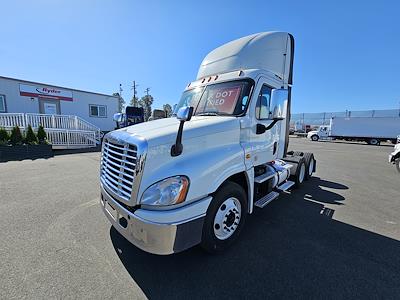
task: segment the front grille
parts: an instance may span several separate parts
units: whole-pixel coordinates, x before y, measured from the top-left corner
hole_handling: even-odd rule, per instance
[[[100,175],[103,185],[121,198],[126,201],[130,201],[134,181],[137,153],[137,147],[134,145],[117,143],[106,138],[104,141],[103,146],[101,164],[101,173]]]

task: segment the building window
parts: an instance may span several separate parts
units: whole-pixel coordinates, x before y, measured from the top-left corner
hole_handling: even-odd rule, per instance
[[[105,105],[91,105],[93,104],[89,105],[89,112],[91,117],[107,117],[107,110]]]
[[[0,95],[0,113],[5,113],[6,111],[6,104],[5,97],[4,95]]]

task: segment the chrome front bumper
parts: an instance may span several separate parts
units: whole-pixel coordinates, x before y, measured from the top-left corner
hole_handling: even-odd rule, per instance
[[[101,203],[103,211],[116,230],[134,245],[143,250],[154,254],[165,255],[179,252],[189,248],[201,242],[203,224],[206,211],[211,198],[210,196],[195,203],[177,209],[152,211],[140,209],[132,212],[127,209],[109,195],[101,185]]]

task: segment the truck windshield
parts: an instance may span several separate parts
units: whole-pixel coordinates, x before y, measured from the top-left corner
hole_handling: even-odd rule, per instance
[[[191,90],[188,90],[184,92],[175,110],[175,114],[178,109],[184,106],[190,106],[194,107],[194,115],[223,115],[234,116],[242,114],[246,109],[252,84],[251,80],[241,80],[239,81],[234,81],[214,84],[203,87],[197,87]]]

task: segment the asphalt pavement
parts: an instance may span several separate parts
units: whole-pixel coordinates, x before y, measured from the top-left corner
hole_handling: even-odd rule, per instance
[[[99,200],[99,153],[68,154],[45,159],[0,163],[0,298],[57,299],[111,299],[202,299],[206,298],[223,299],[251,298],[256,299],[276,298],[303,299],[398,299],[400,294],[400,176],[386,160],[393,146],[371,146],[357,143],[313,142],[298,138],[290,138],[290,149],[314,152],[317,160],[317,173],[300,188],[282,196],[261,210],[257,209],[247,220],[239,239],[228,251],[216,256],[207,255],[198,247],[170,256],[159,256],[148,254],[134,247],[112,228],[100,209]]]

